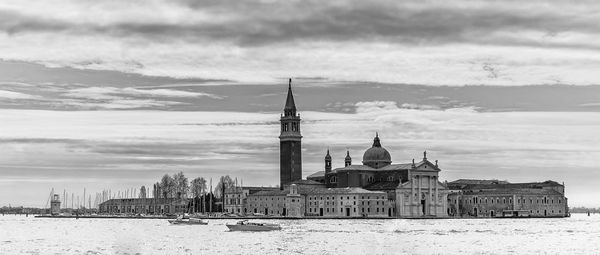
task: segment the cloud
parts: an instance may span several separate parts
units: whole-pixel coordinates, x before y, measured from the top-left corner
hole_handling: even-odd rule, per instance
[[[0,58],[29,61],[52,66],[66,66],[84,69],[113,70],[157,76],[227,80],[249,82],[274,82],[280,77],[318,77],[325,80],[387,82],[443,85],[484,84],[488,85],[563,84],[589,85],[599,83],[594,71],[600,64],[599,47],[600,27],[597,23],[600,5],[592,1],[536,1],[518,4],[510,0],[490,2],[486,1],[367,1],[301,1],[271,2],[270,1],[161,1],[128,3],[111,1],[98,3],[62,1],[52,3],[9,1],[0,6]]]
[[[81,109],[122,109],[145,108],[162,108],[175,105],[187,104],[183,102],[173,101],[171,98],[184,98],[207,97],[213,99],[222,99],[222,97],[211,94],[200,92],[196,92],[168,89],[140,89],[128,87],[124,88],[108,87],[86,87],[82,88],[71,89],[61,95],[68,99],[61,99],[60,103],[65,105],[78,107]]]
[[[483,5],[477,2],[460,1],[454,4],[435,1],[431,3],[378,1],[363,2],[353,1],[342,1],[327,3],[317,1],[289,2],[273,4],[260,1],[246,1],[242,3],[202,1],[198,3],[185,2],[184,6],[178,6],[165,2],[158,2],[158,6],[145,8],[155,9],[159,7],[172,8],[178,10],[170,20],[160,20],[137,12],[112,15],[112,19],[98,21],[87,19],[82,22],[74,17],[67,18],[50,15],[29,15],[18,12],[4,11],[1,29],[11,34],[46,31],[55,32],[102,34],[118,37],[133,37],[137,36],[160,40],[221,41],[233,41],[241,45],[261,45],[302,40],[329,40],[336,41],[359,40],[388,40],[394,43],[434,43],[476,42],[483,38],[489,38],[500,32],[539,31],[554,37],[563,32],[596,33],[600,31],[593,15],[576,15],[579,6],[568,8],[565,3],[557,2],[553,8],[537,8],[531,3],[518,8],[510,3]],[[195,14],[205,16],[212,12],[229,17],[215,22],[208,22],[208,19],[186,19]],[[505,36],[503,40],[485,40],[489,43],[505,44],[512,40],[516,44],[528,42]],[[100,14],[110,10],[106,7],[115,5],[111,3],[106,5],[96,4],[96,12]],[[88,4],[75,4],[73,8],[84,8]],[[144,21],[140,17],[149,17]],[[265,16],[264,12],[272,15]],[[590,47],[597,48],[591,43]]]
[[[157,97],[207,97],[215,99],[221,99],[221,97],[211,94],[199,92],[192,92],[179,90],[167,89],[140,89],[128,87],[129,88],[103,87],[88,87],[84,88],[72,89],[63,95],[70,97],[98,99],[113,99],[117,97],[112,95],[144,96]]]
[[[39,98],[36,96],[18,92],[2,90],[0,90],[0,98],[11,99],[34,99]]]

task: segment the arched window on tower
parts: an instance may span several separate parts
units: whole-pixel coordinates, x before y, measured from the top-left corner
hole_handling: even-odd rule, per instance
[[[330,183],[337,183],[337,176],[332,176],[330,179]]]

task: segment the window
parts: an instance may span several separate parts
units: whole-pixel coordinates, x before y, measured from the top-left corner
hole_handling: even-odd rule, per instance
[[[336,177],[335,175],[330,178],[330,183],[337,183],[337,175]]]
[[[394,177],[392,176],[388,176],[387,180],[390,181],[394,181]]]

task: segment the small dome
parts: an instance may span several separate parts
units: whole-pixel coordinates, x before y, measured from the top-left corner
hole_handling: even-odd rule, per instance
[[[367,165],[376,168],[391,164],[391,157],[389,152],[385,148],[381,147],[380,141],[378,135],[375,136],[373,146],[366,151],[363,156],[363,165]]]

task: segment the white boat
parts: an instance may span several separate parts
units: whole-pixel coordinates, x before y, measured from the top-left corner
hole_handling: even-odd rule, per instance
[[[240,221],[235,224],[226,224],[230,231],[266,231],[281,230],[281,226],[279,224],[259,223],[248,222],[247,220],[243,220],[245,221]]]
[[[170,223],[176,225],[180,224],[183,225],[208,225],[208,221],[203,221],[202,219],[196,218],[183,219],[181,216],[176,219],[172,219],[167,221]]]

